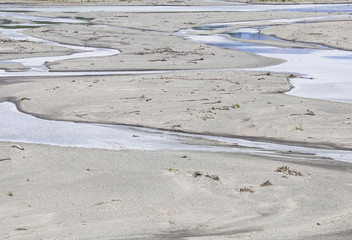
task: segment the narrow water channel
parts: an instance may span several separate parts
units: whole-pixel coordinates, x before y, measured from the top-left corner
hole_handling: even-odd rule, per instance
[[[292,78],[290,81],[294,88],[285,94],[307,98],[312,98],[332,101],[352,103],[352,52],[329,48],[321,46],[316,46],[323,49],[310,48],[278,47],[261,44],[257,44],[240,41],[241,40],[267,40],[282,41],[276,38],[260,35],[258,27],[252,28],[239,29],[235,31],[231,31],[224,34],[206,34],[207,31],[212,31],[215,29],[225,29],[237,25],[249,23],[250,22],[238,22],[234,23],[228,23],[212,24],[181,31],[178,33],[191,40],[215,46],[249,52],[267,57],[284,59],[286,62],[274,66],[245,70],[252,70],[278,72],[294,73],[303,77]],[[303,23],[308,20],[310,21],[322,19],[322,17],[308,18],[281,20],[287,23]],[[280,19],[268,20],[264,24],[273,23],[279,23]],[[253,21],[251,23],[262,23],[263,21]]]
[[[171,150],[186,150],[228,152],[236,152],[292,158],[321,159],[331,158],[337,160],[352,162],[352,151],[330,150],[261,142],[241,139],[216,137],[212,136],[188,134],[125,126],[101,124],[78,123],[59,121],[52,121],[41,119],[19,112],[13,103],[0,103],[0,141],[6,141],[47,144],[63,146],[110,149]],[[352,57],[350,52],[330,49],[326,50],[300,49],[282,49],[260,45],[248,44],[230,39],[225,35],[203,36],[194,34],[193,30],[179,33],[192,40],[222,47],[233,48],[267,56],[286,59],[286,63],[276,66],[260,69],[268,71],[297,72],[309,76],[313,76],[316,81],[311,83],[321,92],[325,86],[333,86],[336,91],[340,91],[339,98],[331,96],[326,93],[320,94],[317,98],[348,102],[352,103],[351,96],[347,95],[352,89],[351,79],[346,76],[352,76],[351,69],[346,68],[346,64],[351,64]],[[43,39],[34,38],[20,32],[20,30],[0,28],[2,34],[13,39],[26,39],[52,45],[61,45],[81,52],[70,55],[46,58],[31,58],[1,61],[0,63],[13,62],[21,63],[31,69],[27,72],[13,73],[1,71],[0,77],[18,76],[90,75],[154,73],[150,71],[140,72],[118,72],[114,71],[108,72],[51,72],[44,66],[44,62],[95,56],[107,56],[118,54],[118,51],[113,49],[82,47],[61,44]],[[320,64],[334,64],[335,69],[334,73],[338,75],[339,80],[332,83],[328,80],[331,76],[314,67],[299,63],[303,61],[316,62]],[[108,7],[109,11],[187,11],[181,7],[136,7],[115,9]],[[61,21],[68,22],[73,19],[64,19],[32,17],[24,13],[6,12],[7,17],[16,15],[16,17],[34,21]],[[57,11],[58,8],[47,7],[43,8],[13,7],[1,7],[0,10]],[[242,6],[230,9],[234,11],[272,10],[273,6]],[[307,86],[298,81],[293,83],[295,87],[294,95],[299,96],[306,94]],[[228,33],[232,37],[248,37],[257,30],[253,29],[238,31],[232,36]],[[278,10],[304,10],[303,6],[282,6],[274,8]],[[194,11],[221,11],[220,7],[190,8]],[[79,7],[79,9],[70,8],[71,11],[93,11],[88,7]],[[315,93],[309,92],[308,96],[315,97]],[[331,6],[339,11],[340,7]],[[350,10],[350,5],[344,5]],[[329,6],[323,5],[323,9]],[[63,7],[60,11],[66,11]],[[263,37],[257,34],[257,38]],[[304,6],[305,8],[314,6]]]
[[[14,103],[4,102],[0,104],[0,124],[1,128],[0,135],[0,140],[5,141],[33,143],[75,147],[108,149],[113,150],[129,149],[138,150],[172,150],[195,151],[224,152],[236,152],[249,154],[273,156],[290,158],[313,159],[317,160],[329,158],[342,161],[352,162],[352,151],[334,150],[311,148],[290,145],[270,143],[242,139],[200,135],[158,130],[147,128],[105,124],[77,123],[62,121],[44,120],[18,111]]]

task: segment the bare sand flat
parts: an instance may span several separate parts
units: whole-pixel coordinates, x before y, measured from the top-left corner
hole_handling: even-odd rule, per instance
[[[0,52],[0,60],[6,60],[24,58],[34,57],[57,56],[68,55],[79,51],[74,51],[71,49],[59,46],[51,46],[38,43],[32,41],[22,40],[17,41],[4,36],[0,33],[0,41],[1,45]]]
[[[303,29],[301,24],[296,24],[281,26],[275,26],[267,28],[260,32],[267,35],[274,35],[280,38],[285,39],[292,41],[296,41],[311,42],[335,48],[343,49],[352,51],[352,42],[350,37],[351,31],[351,26],[352,16],[346,21],[327,22],[317,23],[305,23]]]
[[[350,229],[351,209],[350,203],[352,170],[350,164],[332,161],[322,162],[281,159],[234,154],[179,152],[111,151],[90,149],[66,148],[18,143],[24,150],[11,147],[13,143],[0,143],[0,158],[12,158],[1,161],[0,226],[3,239],[135,239],[139,238],[148,239],[261,239],[269,237],[273,239],[348,239]],[[283,167],[283,172],[275,172],[279,167],[288,166],[292,171],[288,174]]]
[[[55,27],[51,39],[66,42],[73,38],[76,45],[85,45],[97,47],[106,47],[120,49],[121,53],[110,57],[100,58],[99,57],[58,61],[45,64],[53,71],[87,71],[132,70],[151,70],[170,69],[170,70],[218,68],[229,68],[234,67],[239,68],[248,66],[255,67],[278,64],[283,61],[279,59],[272,59],[256,56],[252,54],[224,49],[220,49],[216,47],[202,45],[185,40],[181,37],[163,33],[146,32],[142,30],[130,30],[128,29],[110,30],[89,27],[75,26],[64,26]],[[43,33],[38,31],[30,32],[39,37],[44,35],[45,29]],[[66,37],[60,37],[64,30]],[[235,60],[240,58],[241,61]]]

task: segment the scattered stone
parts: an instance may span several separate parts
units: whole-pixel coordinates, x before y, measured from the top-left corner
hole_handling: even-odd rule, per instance
[[[274,185],[268,180],[267,181],[261,184],[260,183],[260,187],[265,187]]]
[[[13,196],[13,193],[12,192],[8,192],[8,194],[7,195],[11,197]]]

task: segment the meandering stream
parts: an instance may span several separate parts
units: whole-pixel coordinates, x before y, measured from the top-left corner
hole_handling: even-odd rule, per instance
[[[188,134],[125,126],[98,124],[76,123],[60,121],[52,121],[41,119],[19,112],[14,103],[0,103],[0,141],[6,141],[36,143],[78,147],[113,149],[168,150],[192,150],[203,151],[236,152],[292,158],[322,159],[331,158],[338,160],[352,162],[352,151],[330,150],[252,141],[240,139]],[[178,33],[194,41],[202,42],[207,44],[247,51],[266,56],[284,59],[288,62],[277,66],[267,67],[259,70],[286,72],[298,72],[314,79],[310,81],[297,79],[291,82],[296,86],[289,94],[298,96],[348,102],[352,103],[352,79],[348,76],[352,76],[352,56],[351,52],[332,49],[317,50],[313,49],[305,49],[281,48],[250,44],[236,41],[223,34],[210,36],[196,35],[194,29]],[[120,72],[116,71],[102,72],[49,72],[43,62],[87,57],[106,56],[118,54],[118,50],[103,48],[81,47],[68,45],[29,36],[16,29],[6,29],[0,28],[2,34],[12,39],[21,40],[25,39],[46,44],[64,46],[81,52],[63,56],[19,59],[2,61],[0,63],[20,63],[30,68],[28,72],[0,72],[0,77],[16,76],[97,75],[137,73],[152,73],[152,71],[136,72]],[[323,11],[336,11],[351,12],[352,8],[348,5],[324,5],[319,7],[315,5],[281,6],[239,5],[232,8],[226,7],[226,11],[265,11],[270,10],[285,11],[289,10],[302,11],[312,8]],[[95,10],[143,12],[154,11],[166,12],[171,11],[223,11],[224,7],[179,7],[154,6],[150,7],[94,7]],[[0,16],[21,18],[33,21],[46,21],[79,23],[83,20],[34,17],[25,13],[11,12],[0,12]],[[10,6],[0,6],[0,10],[13,11],[59,11],[68,11],[64,8],[42,7],[31,8],[23,6],[14,7]],[[244,29],[236,32],[248,37],[252,34],[256,34],[256,29]],[[94,11],[89,7],[70,8],[70,11],[78,12],[87,11]],[[240,23],[221,23],[221,28]],[[315,65],[302,64],[302,61],[306,61]],[[296,19],[291,22],[303,21],[306,19]],[[331,82],[332,76],[339,80]],[[325,71],[327,66],[331,67],[329,71]],[[218,27],[214,23],[211,27]],[[200,30],[205,30],[207,26]],[[260,37],[257,33],[256,38]]]

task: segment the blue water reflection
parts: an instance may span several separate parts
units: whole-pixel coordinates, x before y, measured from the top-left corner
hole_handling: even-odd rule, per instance
[[[288,48],[274,47],[256,44],[248,43],[246,42],[234,41],[228,40],[230,41],[219,42],[215,43],[211,42],[206,43],[209,45],[225,48],[239,50],[252,53],[263,54],[309,54],[313,51],[315,50],[312,49],[300,48]]]
[[[351,60],[352,60],[352,54],[348,56],[328,56],[325,58],[336,59]]]
[[[267,40],[282,41],[282,40],[272,36],[267,36],[257,33],[243,32],[239,32],[235,31],[237,32],[232,32],[226,33],[230,36],[236,38],[248,40]]]
[[[310,5],[307,7],[296,8],[286,9],[280,9],[280,11],[288,11],[307,12],[338,12],[345,13],[352,12],[352,5],[350,4],[327,4],[325,5],[321,5],[313,6],[315,5]]]

